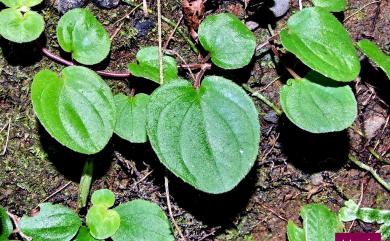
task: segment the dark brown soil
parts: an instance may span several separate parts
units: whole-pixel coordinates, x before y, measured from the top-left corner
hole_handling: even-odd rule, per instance
[[[149,144],[130,144],[115,136],[105,150],[95,157],[97,165],[92,189],[109,188],[115,192],[118,203],[139,198],[150,200],[157,203],[167,212],[164,184],[164,175],[169,178],[173,212],[176,220],[188,240],[257,240],[286,240],[286,218],[299,223],[299,210],[304,204],[316,202],[325,204],[336,212],[347,199],[359,200],[362,194],[362,206],[384,208],[390,208],[390,195],[366,172],[358,168],[348,160],[348,153],[352,152],[363,162],[375,168],[383,178],[390,180],[390,166],[380,161],[370,153],[370,147],[385,160],[390,160],[390,129],[389,125],[390,83],[382,72],[363,59],[361,78],[352,83],[359,105],[359,116],[352,127],[340,133],[313,135],[302,131],[294,126],[283,116],[279,118],[270,108],[254,97],[259,112],[262,129],[261,152],[252,171],[236,189],[224,195],[208,195],[195,190],[165,170],[153,152]],[[21,216],[27,213],[60,187],[71,181],[70,185],[49,200],[77,209],[78,182],[84,162],[84,157],[71,152],[52,139],[39,124],[33,112],[30,97],[30,87],[33,76],[43,68],[59,71],[64,67],[41,55],[37,44],[17,45],[0,38],[0,129],[10,121],[9,141],[4,155],[0,155],[0,204],[16,215]],[[384,0],[368,5],[358,13],[357,11],[372,0],[350,0],[348,10],[343,14],[337,15],[346,25],[354,39],[369,38],[377,42],[386,53],[390,55],[390,2]],[[117,71],[126,69],[140,47],[157,45],[156,16],[145,18],[141,8],[125,21],[114,41],[110,58],[98,67]],[[247,83],[264,94],[278,106],[278,91],[289,75],[273,61],[272,52],[264,47],[250,65],[242,70],[224,72],[213,68],[208,74],[216,73],[232,79],[240,84]],[[45,34],[38,42],[47,46],[55,53],[60,53],[55,34],[55,28],[60,16],[55,8],[48,1],[40,7],[47,23]],[[289,15],[298,8],[298,0],[293,0],[290,12],[283,18],[276,21],[268,18],[261,12],[247,18],[261,24],[255,31],[259,44],[269,37],[267,25],[271,24],[277,33],[284,25]],[[100,9],[92,4],[88,5],[112,34],[117,27],[112,24],[134,8],[122,2],[117,8],[109,10]],[[132,87],[138,92],[151,92],[156,86],[143,83],[141,79],[131,78],[127,80],[106,80],[115,93],[122,92],[129,93]],[[214,1],[208,0],[206,13],[230,11],[244,18],[245,12],[240,1]],[[180,53],[187,62],[196,64],[198,57],[183,38],[176,33],[169,47]],[[163,1],[163,14],[174,22],[178,21],[181,15],[181,1],[169,0]],[[357,221],[351,231],[376,231],[378,227]],[[163,23],[163,40],[167,39],[173,28]],[[306,71],[297,60],[293,59],[293,66],[299,74]],[[6,127],[0,134],[0,144],[5,145],[8,134]],[[188,34],[184,21],[179,28]],[[156,10],[154,1],[148,1],[152,10]],[[310,6],[310,1],[303,1],[304,5]],[[61,53],[66,59],[70,56]]]

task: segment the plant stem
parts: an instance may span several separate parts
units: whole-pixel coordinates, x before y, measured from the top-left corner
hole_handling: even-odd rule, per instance
[[[376,171],[370,166],[367,165],[360,161],[357,157],[350,153],[348,156],[349,160],[353,162],[355,164],[362,169],[367,171],[370,172],[373,177],[388,191],[390,191],[390,184],[388,183],[378,175]]]
[[[279,116],[283,114],[283,111],[279,109],[276,105],[265,96],[260,93],[261,92],[255,91],[246,84],[244,84],[242,85],[244,89],[252,94],[252,96],[254,96],[260,99],[260,100],[271,108],[272,108],[275,113]]]
[[[72,62],[67,60],[49,51],[47,48],[43,47],[41,49],[43,53],[43,54],[57,62],[67,66],[72,66],[76,65]],[[103,71],[101,70],[99,70],[95,72],[104,77],[111,78],[127,78],[131,76],[131,73],[127,72],[120,73]]]
[[[177,29],[176,31],[178,32],[189,45],[192,50],[197,54],[199,53],[199,51],[195,44],[181,29]],[[165,17],[166,16],[161,15],[161,19],[169,25],[174,28],[176,27],[176,23]],[[129,1],[124,1],[131,6],[135,7],[137,4],[133,2]],[[148,11],[150,14],[155,15],[157,14],[152,10],[149,7]]]
[[[85,162],[84,168],[82,174],[80,182],[79,191],[79,197],[78,204],[79,208],[83,208],[86,206],[88,197],[90,190],[93,174],[93,168],[94,164],[92,158],[87,158]]]
[[[162,34],[161,11],[161,0],[157,0],[157,6],[158,14],[157,19],[158,17],[158,41],[159,59],[159,68],[160,84],[161,86],[164,82],[164,76],[163,72],[164,72],[163,60],[162,41]]]

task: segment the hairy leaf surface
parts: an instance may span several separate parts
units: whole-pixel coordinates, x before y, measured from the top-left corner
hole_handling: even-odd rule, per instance
[[[206,17],[200,25],[198,33],[200,42],[205,49],[210,52],[212,62],[219,67],[226,69],[234,69],[241,68],[249,64],[255,51],[256,41],[254,34],[249,30],[245,24],[240,21],[237,17],[229,13],[224,13]]]
[[[0,0],[5,6],[12,8],[20,8],[24,6],[27,7],[32,7],[37,5],[41,3],[44,0]]]
[[[0,35],[6,39],[13,42],[19,43],[23,43],[30,42],[38,38],[42,34],[45,25],[43,17],[35,11],[30,11],[23,13],[16,9],[12,8],[1,10],[0,15],[0,21],[1,25],[0,30]]]
[[[382,52],[380,48],[374,43],[368,40],[362,40],[358,42],[358,45],[362,52],[370,59],[382,69],[388,77],[390,80],[390,56],[389,56]]]
[[[357,103],[353,93],[350,87],[333,81],[313,71],[304,78],[298,80],[290,79],[285,86],[280,89],[280,103],[285,113],[289,120],[299,127],[309,132],[316,133],[323,133],[339,131],[345,129],[351,125],[357,116]]]
[[[142,240],[165,241],[173,241],[175,239],[172,233],[169,221],[162,209],[157,205],[148,201],[142,200],[136,200],[119,205],[115,210],[119,213],[121,219],[121,223],[120,227],[113,237],[112,236],[113,241],[138,241]]]
[[[139,50],[136,56],[137,62],[135,63],[130,63],[128,66],[130,72],[135,76],[140,77],[151,80],[157,83],[160,83],[159,62],[159,52],[158,47],[146,47]],[[177,64],[175,59],[169,56],[163,56],[163,68],[164,82],[166,83],[178,79],[178,71]]]
[[[8,240],[8,237],[12,234],[13,230],[13,226],[11,221],[5,209],[1,206],[0,207],[0,239],[1,241],[6,240]]]
[[[330,13],[324,9],[315,7],[316,8],[307,8],[297,13],[290,17],[287,24],[288,28],[281,31],[280,35],[283,46],[289,51],[296,55],[302,62],[323,75],[335,80],[345,82],[354,80],[358,75],[360,71],[360,63],[353,43],[348,33],[341,23]]]
[[[199,90],[194,89],[188,81],[175,81],[162,86],[153,93],[148,108],[148,117],[147,130],[150,141],[161,162],[171,171],[186,182],[198,189],[210,193],[223,193],[231,190],[246,176],[253,164],[258,153],[260,130],[257,112],[252,101],[241,88],[229,80],[215,76],[210,76],[205,78]]]
[[[312,0],[312,1],[315,6],[323,8],[328,11],[333,12],[340,12],[345,10],[347,6],[347,1],[345,0]]]
[[[60,20],[57,27],[57,37],[60,45],[63,50],[72,54],[73,58],[80,63],[87,65],[93,65],[99,63],[107,57],[110,51],[111,41],[109,35],[101,23],[95,17],[90,10],[83,8],[79,8],[68,11]]]
[[[98,152],[103,149],[111,137],[115,126],[116,116],[114,100],[110,88],[95,72],[84,67],[71,66],[64,69],[59,77],[56,73],[49,70],[40,71],[35,77],[32,84],[32,103],[36,114],[41,123],[53,138],[65,146],[77,152],[88,154],[93,154]]]
[[[32,217],[27,216],[23,216],[20,222],[20,226],[23,233],[30,237],[32,237],[34,241],[70,241],[77,233],[81,225],[81,221],[77,214],[70,209],[61,205],[54,205],[50,203],[44,203],[39,205],[41,211],[36,216]]]
[[[87,227],[83,226],[79,229],[79,231],[75,239],[73,240],[76,241],[96,241],[98,240],[94,238],[90,233],[89,229]]]
[[[305,236],[304,230],[296,225],[293,221],[289,220],[288,223],[287,228],[287,232],[288,240],[291,241],[306,241]]]
[[[115,133],[122,138],[129,141],[133,143],[144,143],[147,141],[146,126],[146,121],[147,107],[149,102],[150,96],[142,93],[140,93],[132,97],[128,97],[122,94],[119,94],[114,97],[116,105],[117,111],[117,120],[115,128]]]

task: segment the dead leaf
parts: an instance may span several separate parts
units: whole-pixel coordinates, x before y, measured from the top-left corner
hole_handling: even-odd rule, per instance
[[[197,35],[196,31],[198,28],[202,19],[203,19],[205,11],[205,8],[203,0],[182,0],[182,5],[185,19],[190,30],[191,35],[196,41],[197,39]]]

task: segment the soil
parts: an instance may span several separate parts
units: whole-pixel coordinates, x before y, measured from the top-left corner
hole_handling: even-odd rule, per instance
[[[304,132],[293,125],[283,116],[278,117],[273,110],[258,99],[252,97],[259,111],[262,130],[261,151],[253,168],[246,178],[231,192],[221,195],[209,195],[195,190],[172,175],[160,164],[149,144],[131,144],[114,136],[104,151],[94,157],[97,165],[92,189],[108,188],[115,191],[118,203],[139,198],[150,200],[158,204],[167,212],[166,193],[164,187],[164,176],[168,177],[174,216],[187,240],[265,240],[286,240],[286,220],[290,219],[300,224],[299,211],[304,204],[316,202],[325,204],[336,212],[347,199],[362,200],[362,206],[390,209],[390,195],[369,173],[360,169],[348,160],[348,153],[352,152],[363,162],[373,167],[385,179],[390,180],[390,167],[373,155],[369,150],[374,150],[382,159],[390,160],[390,130],[389,125],[390,83],[382,72],[363,57],[361,78],[351,84],[358,99],[359,116],[351,128],[339,133],[315,135]],[[46,133],[34,115],[30,99],[31,80],[39,70],[46,68],[59,72],[63,67],[42,55],[37,43],[17,45],[0,38],[0,128],[5,127],[0,134],[0,147],[6,147],[5,154],[0,156],[0,204],[19,217],[28,213],[49,196],[70,181],[70,185],[47,200],[77,209],[78,183],[85,158],[61,146]],[[386,53],[390,55],[390,1],[382,0],[374,3],[370,0],[350,0],[347,11],[336,16],[344,22],[354,40],[368,38],[374,40]],[[145,17],[141,7],[130,18],[123,20],[123,25],[113,41],[111,55],[106,61],[95,68],[119,71],[126,69],[129,62],[134,61],[138,49],[144,46],[157,45],[157,27],[156,15]],[[280,87],[290,76],[277,63],[270,50],[265,46],[256,56],[248,67],[235,71],[223,71],[214,68],[206,73],[223,75],[239,84],[246,83],[262,93],[279,106],[278,93]],[[247,17],[241,1],[216,1],[208,0],[206,6],[206,14],[229,11],[248,21],[256,21],[260,26],[254,30],[259,44],[269,38],[268,23],[277,32],[285,25],[289,15],[298,9],[298,1],[292,0],[289,14],[279,19],[273,19],[263,10],[250,10]],[[45,35],[36,42],[70,60],[70,55],[61,52],[56,39],[55,28],[60,16],[51,0],[37,7],[44,16],[46,23]],[[102,9],[90,3],[86,6],[91,9],[112,35],[117,28],[116,21],[134,8],[123,2],[115,9]],[[125,80],[105,79],[115,93],[135,91],[150,93],[156,86],[142,79],[130,78]],[[189,63],[197,63],[198,57],[177,31],[168,47],[179,53]],[[174,22],[178,21],[182,13],[180,0],[163,1],[163,14]],[[351,231],[377,231],[377,226],[355,221]],[[306,70],[299,61],[287,55],[296,71],[303,76]],[[163,39],[166,40],[174,28],[163,22]],[[186,22],[180,22],[179,29],[190,37]],[[148,1],[150,9],[156,10],[155,1]],[[311,2],[303,1],[304,6],[310,6]]]

